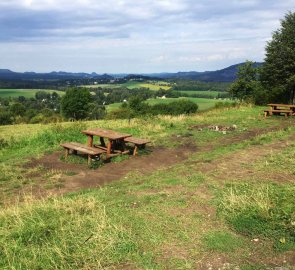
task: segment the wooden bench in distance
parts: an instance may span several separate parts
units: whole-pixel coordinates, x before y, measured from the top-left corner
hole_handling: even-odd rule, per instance
[[[134,145],[135,147],[134,148],[133,155],[136,155],[138,151],[138,148],[141,149],[145,148],[145,145],[148,143],[150,143],[150,141],[145,139],[136,138],[132,137],[128,137],[124,139],[124,142],[129,143],[135,144]]]
[[[269,109],[271,110],[264,110],[264,115],[265,117],[269,115],[278,114],[282,113],[286,116],[285,117],[291,116],[289,115],[292,115],[292,110],[273,110]]]
[[[100,155],[107,152],[105,151],[107,150],[99,149],[101,148],[90,147],[80,143],[74,142],[70,142],[68,143],[64,143],[59,145],[65,149],[65,158],[67,158],[69,154],[69,150],[72,150],[76,152],[78,151],[80,152],[88,155],[88,165],[92,164],[91,163],[91,156],[95,156]]]

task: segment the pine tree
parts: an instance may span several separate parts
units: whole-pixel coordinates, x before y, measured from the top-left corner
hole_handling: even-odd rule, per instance
[[[281,27],[273,33],[272,40],[267,43],[266,48],[266,53],[265,62],[261,71],[261,82],[263,86],[268,92],[270,101],[275,102],[292,103],[294,102],[295,88],[295,12],[289,12],[281,22]]]

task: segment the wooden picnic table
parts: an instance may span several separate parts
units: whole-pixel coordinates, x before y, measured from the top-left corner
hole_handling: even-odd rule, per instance
[[[280,109],[281,108],[285,109],[287,108],[291,110],[295,111],[295,105],[291,104],[279,104],[271,103],[267,105],[269,106],[274,110]]]
[[[82,133],[87,135],[88,137],[88,146],[91,147],[95,146],[96,147],[106,150],[106,152],[107,158],[118,155],[127,153],[130,151],[126,151],[126,147],[125,144],[124,139],[133,136],[130,134],[126,134],[117,132],[112,130],[108,130],[100,128],[92,128],[94,129],[90,129],[81,131]],[[96,136],[100,137],[100,145],[94,145],[93,142],[93,137]],[[106,146],[104,139],[108,139],[108,142]]]
[[[295,105],[291,104],[281,104],[271,103],[267,105],[271,107],[271,108],[267,110],[264,111],[265,115],[265,118],[268,115],[278,114],[277,115],[283,114],[286,116],[284,117],[295,115]]]

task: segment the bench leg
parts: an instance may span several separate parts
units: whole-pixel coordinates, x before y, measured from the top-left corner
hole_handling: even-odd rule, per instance
[[[88,164],[90,167],[91,163],[91,156],[92,155],[88,154]]]
[[[65,159],[67,159],[69,154],[69,149],[67,148],[65,148]]]
[[[264,112],[264,117],[266,118],[268,114],[268,112]]]
[[[138,150],[138,146],[136,145],[135,145],[133,153],[133,156],[137,155]]]

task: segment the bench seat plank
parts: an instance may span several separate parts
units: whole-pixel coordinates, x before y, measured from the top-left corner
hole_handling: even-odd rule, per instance
[[[137,138],[131,137],[126,137],[128,138],[124,138],[124,142],[129,143],[130,143],[134,144],[135,148],[134,146],[133,154],[134,156],[137,155],[138,149],[139,148],[144,148],[147,143],[150,143],[150,140]]]
[[[266,110],[263,112],[277,112],[288,113],[292,113],[292,110],[273,110],[269,109],[271,110]]]
[[[132,137],[128,137],[123,140],[126,142],[132,143],[138,145],[143,145],[151,142],[149,141],[151,140],[136,138]]]
[[[98,148],[90,147],[79,143],[73,142],[69,142],[71,143],[65,143],[61,144],[62,147],[78,151],[86,154],[95,155],[101,154],[106,152],[105,150]]]

